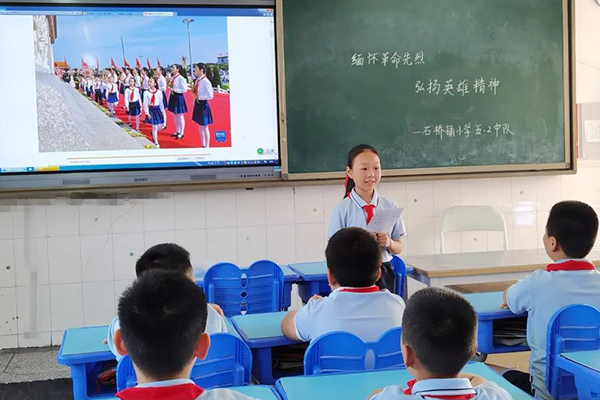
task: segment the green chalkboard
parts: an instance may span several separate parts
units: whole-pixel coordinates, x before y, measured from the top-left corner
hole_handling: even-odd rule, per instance
[[[480,170],[503,166],[544,169],[544,165],[569,167],[570,163],[570,113],[569,0],[282,0],[282,17],[285,70],[285,140],[288,174],[328,173],[343,171],[348,150],[358,143],[369,143],[379,150],[384,169],[412,170],[436,168],[463,170]]]

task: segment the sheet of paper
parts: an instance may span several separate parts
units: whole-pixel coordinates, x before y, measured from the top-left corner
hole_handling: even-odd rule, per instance
[[[600,142],[600,120],[586,120],[585,123],[585,141],[588,142]]]
[[[367,226],[366,230],[370,232],[389,232],[392,228],[394,224],[398,221],[404,209],[405,208],[397,208],[393,209],[376,209],[373,217]]]

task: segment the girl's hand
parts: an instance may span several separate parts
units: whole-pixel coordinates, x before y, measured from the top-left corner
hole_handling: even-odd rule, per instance
[[[391,245],[391,240],[387,233],[377,233],[376,236],[376,238],[381,248],[389,248]]]

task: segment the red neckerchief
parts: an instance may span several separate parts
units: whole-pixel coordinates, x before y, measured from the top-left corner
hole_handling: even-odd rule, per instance
[[[475,394],[466,394],[464,395],[454,395],[456,396],[448,395],[425,395],[426,398],[441,399],[463,400],[467,400],[475,398]],[[407,384],[408,388],[404,390],[404,394],[408,395],[412,395],[412,390],[413,386],[417,383],[417,379],[413,379],[407,382]]]
[[[131,86],[130,88],[130,92],[131,90],[130,97],[130,102],[133,102],[134,95],[135,89],[131,89]]]
[[[206,77],[205,75],[201,77],[196,80],[195,87],[195,92],[197,96],[198,94],[198,84],[199,84],[201,80],[202,80]]]
[[[573,259],[562,262],[549,264],[546,269],[546,270],[550,272],[555,271],[574,271],[593,270],[597,269],[590,261],[586,260],[575,260]]]
[[[369,287],[353,288],[343,288],[339,289],[339,292],[343,292],[362,293],[368,293],[379,292],[380,288],[376,285],[373,285]]]
[[[368,225],[370,221],[373,217],[374,213],[375,205],[371,204],[367,204],[362,207],[365,212],[366,212],[366,221]]]
[[[204,391],[204,389],[192,383],[187,383],[183,384],[170,386],[148,387],[136,387],[128,388],[116,393],[116,397],[122,400],[196,400]]]
[[[152,94],[150,102],[150,105],[154,107],[155,95],[157,91],[156,88],[154,91],[150,90],[149,89],[150,94],[151,92]]]
[[[181,75],[179,73],[177,74],[176,75],[172,77],[171,82],[171,87],[174,87],[175,82],[176,78],[177,78]]]

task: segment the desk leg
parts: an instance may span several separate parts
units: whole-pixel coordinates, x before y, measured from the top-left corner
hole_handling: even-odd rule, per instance
[[[252,349],[253,358],[253,362],[252,371],[256,379],[260,384],[265,385],[273,385],[274,383],[272,363],[272,350],[269,346],[269,348],[258,348]]]
[[[77,365],[71,365],[71,373],[73,385],[73,396],[74,400],[88,400],[87,389],[87,373],[85,364],[81,364]]]
[[[428,278],[429,282],[428,286],[431,287],[442,287],[444,286],[443,281],[441,278]]]

